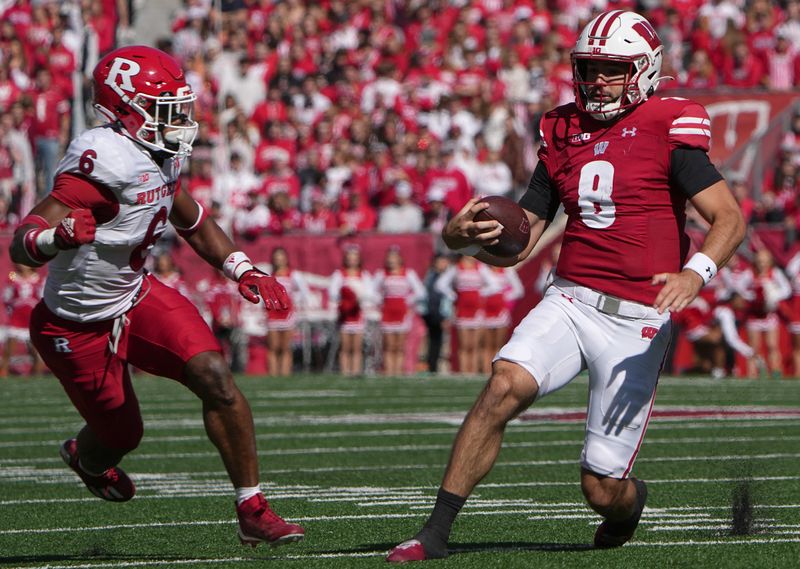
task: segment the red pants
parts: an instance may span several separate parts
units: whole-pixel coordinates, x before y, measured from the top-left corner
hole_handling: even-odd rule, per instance
[[[59,379],[71,400],[98,439],[108,448],[135,449],[142,436],[142,419],[128,370],[129,363],[147,372],[183,382],[183,372],[186,364],[192,357],[207,351],[221,352],[221,347],[195,307],[181,294],[148,275],[145,279],[139,301],[125,316],[125,323],[115,354],[110,347],[114,320],[84,323],[64,319],[53,314],[42,301],[34,309],[30,322],[31,339],[46,364]]]

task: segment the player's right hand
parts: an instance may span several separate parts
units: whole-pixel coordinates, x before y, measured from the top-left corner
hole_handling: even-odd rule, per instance
[[[664,285],[659,292],[653,305],[660,315],[667,311],[678,312],[687,307],[698,295],[703,285],[703,279],[695,272],[689,269],[685,269],[679,273],[661,273],[654,276],[651,281],[652,285]]]
[[[462,208],[447,224],[443,229],[442,235],[445,242],[449,248],[457,250],[476,244],[482,246],[493,245],[497,243],[497,238],[502,234],[502,226],[497,220],[474,221],[474,215],[490,206],[487,202],[479,202],[481,198],[473,197]]]
[[[86,209],[74,209],[56,226],[54,237],[54,241],[57,248],[62,250],[78,248],[82,245],[93,242],[95,238],[96,230],[96,222],[90,210]]]

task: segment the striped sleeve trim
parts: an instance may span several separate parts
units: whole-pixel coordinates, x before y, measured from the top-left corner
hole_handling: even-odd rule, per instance
[[[680,117],[673,120],[672,123],[673,126],[680,125],[687,125],[685,124],[697,125],[710,126],[711,122],[710,119],[698,117]]]
[[[702,135],[711,138],[711,131],[707,129],[699,128],[694,128],[686,127],[684,128],[674,128],[670,129],[669,134],[672,135]]]

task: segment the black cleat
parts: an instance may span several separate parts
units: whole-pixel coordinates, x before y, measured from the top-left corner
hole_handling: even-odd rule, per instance
[[[639,523],[647,497],[647,489],[646,485],[642,480],[636,479],[631,479],[636,486],[637,494],[636,499],[637,503],[636,508],[632,516],[625,520],[617,521],[605,520],[598,527],[594,536],[594,546],[597,548],[610,548],[619,547],[625,544],[632,538]]]

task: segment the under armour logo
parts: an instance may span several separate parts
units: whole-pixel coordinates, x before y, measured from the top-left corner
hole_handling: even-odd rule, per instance
[[[561,293],[561,296],[566,299],[571,303],[573,303],[573,298],[563,293]]]
[[[599,155],[604,154],[609,145],[609,141],[601,141],[603,142],[598,142],[594,147],[594,156],[598,156]]]
[[[711,267],[709,266],[708,265],[705,269],[705,270],[708,274],[710,279],[713,276]]]
[[[54,346],[56,352],[67,353],[73,352],[69,346],[69,340],[63,336],[58,338],[54,338]]]
[[[627,136],[635,137],[637,133],[637,127],[633,127],[629,129],[627,128],[623,128],[622,131],[622,137],[629,137]]]

